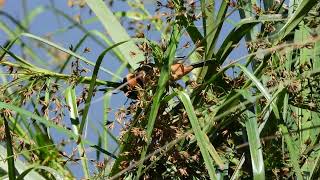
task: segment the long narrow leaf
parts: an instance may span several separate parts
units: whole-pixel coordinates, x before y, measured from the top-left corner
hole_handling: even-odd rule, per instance
[[[143,162],[144,159],[146,155],[148,147],[151,142],[151,137],[155,122],[157,117],[161,99],[162,96],[165,91],[168,80],[169,82],[170,74],[170,68],[175,58],[175,55],[181,33],[179,31],[177,26],[174,26],[169,45],[167,52],[167,57],[166,55],[164,64],[165,63],[161,69],[161,72],[158,84],[158,87],[154,96],[152,105],[148,120],[147,129],[147,144],[144,148],[141,154],[140,161]],[[142,163],[138,166],[137,179],[140,177],[143,165],[143,163]]]
[[[41,42],[53,47],[71,55],[81,60],[90,65],[94,66],[96,64],[77,54],[70,50],[64,48],[54,43],[40,37],[27,33],[22,33],[21,36],[24,36]],[[112,71],[106,69],[102,67],[100,67],[102,71],[104,71],[109,74],[113,76],[118,77],[120,79],[122,78],[120,77],[119,77],[115,74],[111,72]]]
[[[237,66],[247,75],[260,91],[268,101],[272,101],[272,97],[269,93],[268,91],[254,75],[250,72],[243,66],[239,64]],[[280,118],[280,114],[278,109],[275,103],[273,101],[271,105],[271,106],[276,117],[278,119]]]
[[[277,37],[274,42],[275,42],[275,44],[279,43],[282,39],[286,37],[302,20],[314,6],[318,1],[319,0],[303,0],[299,1],[301,2],[297,9],[296,10],[293,15],[282,28],[277,35]]]
[[[78,136],[76,135],[71,131],[58,125],[52,121],[48,121],[44,118],[30,112],[24,109],[7,103],[1,102],[0,103],[0,108],[5,108],[23,115],[39,122],[44,124],[46,127],[50,127],[55,129],[59,132],[65,133],[68,137],[74,139],[78,139]],[[94,144],[86,140],[81,140],[86,144],[87,144],[91,146],[94,146]],[[117,157],[114,155],[110,156],[113,157]],[[112,154],[111,152],[110,154]]]
[[[7,162],[5,161],[6,157],[11,157],[9,156],[7,156],[6,149],[6,148],[1,145],[0,146],[0,159],[1,157],[0,164],[0,169],[5,170],[3,171],[8,171],[7,166]],[[17,172],[22,173],[27,170],[28,165],[29,167],[28,163],[21,161],[18,157],[15,161],[15,170],[16,168]],[[46,180],[41,175],[34,171],[30,171],[24,178],[26,180],[35,180],[33,179],[42,180]],[[14,156],[10,156],[13,158],[14,158]]]
[[[245,123],[248,139],[250,151],[252,167],[254,179],[258,180],[262,180],[265,179],[264,163],[263,161],[262,148],[260,140],[260,134],[257,123],[257,119],[256,115],[249,110],[246,110],[247,118]]]
[[[118,47],[123,55],[125,58],[126,56],[127,61],[131,66],[134,70],[135,69],[139,66],[139,62],[143,61],[144,59],[144,55],[132,41],[128,41],[130,38],[126,31],[117,19],[112,12],[105,4],[102,0],[86,0],[87,4],[96,15],[105,28],[112,39],[116,44],[124,41],[127,41],[129,42]]]
[[[76,101],[76,97],[75,88],[73,87],[68,87],[66,90],[65,97],[66,95],[66,101],[70,110],[70,118],[72,126],[72,128],[74,132],[74,134],[80,136],[79,131],[79,118],[78,109]],[[89,178],[89,171],[86,153],[85,152],[85,148],[83,142],[80,142],[77,146],[78,148],[79,156],[81,160],[82,167],[84,175],[87,178]]]
[[[230,53],[235,47],[234,45],[238,44],[238,43],[253,27],[259,23],[255,21],[253,21],[250,19],[245,19],[240,22],[239,25],[232,30],[225,39],[220,48],[216,54],[216,57],[219,58],[219,62],[221,65],[226,58],[227,58]]]
[[[16,173],[14,160],[13,147],[11,133],[8,121],[7,122],[7,118],[3,113],[1,114],[5,125],[5,133],[6,137],[7,151],[7,156],[10,156],[7,161],[8,167],[8,171],[9,179],[11,180],[15,180],[16,178]]]
[[[62,175],[57,171],[49,167],[45,166],[33,166],[35,167],[31,167],[27,169],[18,176],[17,180],[24,180],[25,176],[29,174],[32,171],[37,169],[41,169],[46,171],[53,175],[53,177],[57,180],[62,180],[64,179]]]
[[[291,165],[292,163],[293,168],[298,179],[303,179],[302,172],[300,168],[299,161],[299,151],[296,146],[294,142],[294,140],[290,135],[289,131],[288,130],[284,125],[280,125],[279,127],[282,132],[284,135],[285,141],[287,145],[287,147],[289,151],[290,159],[289,158]]]
[[[209,36],[207,40],[207,48],[208,46],[207,53],[207,58],[213,58],[215,47],[219,36],[222,28],[221,28],[224,22],[225,17],[227,12],[228,7],[228,3],[225,1],[221,1],[221,4],[217,15],[213,21],[212,24],[208,24],[208,32],[210,32]],[[211,16],[213,16],[212,14]],[[212,38],[209,38],[210,37]]]
[[[86,123],[87,116],[89,111],[91,101],[93,94],[94,89],[95,87],[98,74],[102,61],[103,60],[105,55],[111,50],[116,47],[127,42],[128,41],[125,41],[117,43],[103,51],[99,56],[94,67],[93,75],[92,76],[89,89],[88,96],[85,103],[85,107],[82,115],[82,119],[80,123],[79,134],[81,134],[83,133],[83,129]]]
[[[217,179],[216,172],[215,174],[215,169],[213,165],[214,164],[212,159],[210,157],[209,153],[207,149],[206,138],[204,133],[201,128],[193,108],[191,101],[189,97],[185,92],[181,91],[177,93],[180,100],[181,100],[188,114],[191,125],[196,137],[198,145],[199,145],[202,156],[205,162],[206,168],[207,168],[211,179]]]

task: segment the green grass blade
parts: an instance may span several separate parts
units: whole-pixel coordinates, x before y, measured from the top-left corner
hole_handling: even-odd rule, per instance
[[[18,107],[7,103],[1,102],[0,103],[0,107],[3,108],[11,110],[17,112],[17,113],[25,115],[25,116],[33,119],[42,123],[48,127],[51,127],[56,129],[57,131],[62,132],[66,134],[70,137],[76,139],[77,139],[77,136],[70,131],[60,126],[59,126],[53,122],[52,121],[48,121],[44,118],[32,113],[28,111],[23,108]]]
[[[205,39],[203,39],[203,44],[205,44],[206,45],[205,49],[206,47],[207,49],[207,41],[211,39],[210,37],[211,35],[210,33],[208,36],[207,32],[212,26],[213,25],[209,25],[214,23],[213,19],[214,15],[214,1],[211,2],[210,0],[200,0],[200,4],[201,10],[203,16],[202,20],[203,32]],[[209,6],[209,4],[210,3],[213,5]]]
[[[117,43],[103,51],[99,56],[94,67],[93,75],[92,76],[89,89],[88,96],[85,103],[85,107],[83,112],[81,121],[80,123],[79,134],[82,135],[83,131],[83,129],[86,123],[87,117],[89,110],[91,101],[96,83],[97,78],[100,67],[105,55],[111,50],[116,47],[127,42],[128,41],[125,41]]]
[[[22,33],[21,36],[27,37],[41,42],[48,45],[60,50],[73,56],[81,60],[90,65],[94,66],[95,64],[87,59],[79,55],[78,55],[72,51],[64,48],[54,43],[42,38],[38,36],[33,35],[28,33]],[[115,74],[111,72],[112,71],[106,69],[102,67],[100,67],[102,71],[104,71],[109,74],[120,79],[122,78],[120,77],[119,77]]]
[[[256,86],[268,101],[272,101],[272,96],[270,95],[268,91],[254,75],[255,74],[253,74],[247,70],[247,68],[239,64],[236,65],[248,76],[248,77]],[[280,119],[280,114],[278,109],[275,103],[273,101],[271,104],[271,106],[275,115],[277,119]]]
[[[320,175],[320,154],[318,154],[318,155],[313,166],[312,165],[312,169],[310,173],[310,179],[317,179]]]
[[[274,113],[275,112],[276,119],[280,120],[280,115],[281,115],[278,109],[277,103],[278,99],[281,99],[281,96],[285,89],[285,88],[281,82],[278,86],[277,90],[272,95],[272,99],[266,103],[265,107],[263,109],[262,113],[264,113],[264,115],[262,119],[262,123],[260,123],[259,128],[260,133],[262,131],[264,127],[267,122],[268,118],[270,117],[271,111],[272,109]]]
[[[5,125],[5,133],[7,149],[7,156],[9,156],[11,157],[7,159],[8,169],[8,175],[10,180],[15,180],[16,178],[16,173],[14,159],[13,147],[12,144],[13,144],[11,135],[10,130],[9,124],[7,119],[2,111],[1,115]]]
[[[296,27],[308,13],[312,7],[313,8],[318,2],[318,0],[301,0],[301,2],[297,9],[296,9],[294,13],[287,22],[281,29],[277,34],[277,39],[276,37],[274,41],[276,45],[278,43],[296,28]]]
[[[226,170],[226,167],[223,161],[218,153],[210,141],[208,137],[204,132],[203,134],[206,140],[206,143],[205,141],[207,149],[212,158],[219,167],[220,170]]]
[[[1,144],[0,147],[0,169],[7,171],[7,166],[6,157],[13,157],[14,159],[14,156],[7,156],[6,149]],[[27,170],[28,164],[25,162],[24,162],[17,158],[15,161],[15,166],[16,170],[20,173],[25,172],[23,171]],[[46,179],[41,176],[41,175],[34,171],[30,171],[24,178],[26,180],[32,180],[36,179],[39,180],[43,180]],[[16,155],[18,155],[17,153]]]
[[[74,134],[80,137],[82,135],[80,134],[79,133],[79,118],[78,109],[76,101],[77,97],[76,98],[75,88],[73,87],[68,87],[65,92],[65,97],[69,108],[70,108],[69,113],[72,126],[72,131],[73,129]],[[80,142],[77,146],[78,148],[79,156],[81,160],[82,167],[84,175],[87,178],[89,178],[90,174],[89,175],[89,170],[88,166],[87,157],[85,152],[85,148],[83,142]]]
[[[256,86],[265,97],[267,100],[271,100],[271,96],[268,91],[255,76],[245,67],[239,64],[237,66],[241,69]]]
[[[103,116],[103,125],[102,123],[103,129],[103,135],[102,140],[104,149],[108,149],[109,147],[109,141],[108,134],[113,134],[111,133],[110,133],[108,128],[106,127],[108,123],[108,118],[109,112],[106,110],[108,109],[110,105],[111,95],[110,93],[106,93],[103,97],[103,111],[104,109]]]
[[[270,8],[274,8],[272,7],[274,2],[273,0],[263,0],[264,9],[267,10],[272,9]]]
[[[174,26],[170,41],[169,46],[166,52],[167,53],[163,63],[165,63],[162,67],[160,72],[160,76],[158,84],[157,89],[154,96],[153,101],[149,115],[148,119],[147,130],[147,144],[142,151],[140,159],[140,162],[144,162],[143,161],[146,155],[148,147],[151,142],[151,137],[155,122],[157,117],[161,99],[163,94],[165,91],[168,80],[169,82],[170,74],[169,70],[175,58],[175,55],[181,33],[179,31],[177,26]],[[138,168],[137,175],[137,180],[140,177],[143,165],[143,163],[141,163]]]
[[[293,138],[291,137],[289,132],[287,128],[283,125],[279,125],[280,130],[281,130],[286,142],[289,153],[290,158],[289,159],[291,164],[292,164],[295,174],[297,178],[297,179],[301,180],[303,179],[302,172],[300,168],[299,161],[299,150],[296,145]]]
[[[73,24],[67,27],[56,31],[52,33],[53,35],[64,32],[71,29],[75,27],[81,31],[86,34],[88,34],[89,37],[100,46],[104,49],[108,47],[105,45],[112,46],[113,42],[110,41],[104,34],[97,30],[92,30],[90,31],[85,28],[84,25],[92,23],[98,21],[98,18],[96,17],[90,18],[86,20],[84,20],[81,24],[74,20],[74,19],[64,12],[52,6],[48,7],[46,7],[46,9],[51,10],[56,14],[61,16],[67,20],[68,21],[72,23]],[[128,64],[127,60],[125,58],[117,48],[113,49],[113,50],[115,54],[120,61],[125,64]],[[99,40],[102,39],[105,43]],[[99,39],[97,37],[101,38]]]
[[[256,17],[261,15],[262,14],[257,15],[254,11],[254,10],[253,6],[258,4],[258,1],[254,0],[244,1],[246,0],[242,0],[240,1],[239,2],[239,6],[242,8],[239,8],[239,12],[240,16],[241,19],[245,19],[250,18],[255,19]],[[246,33],[246,41],[249,42],[255,40],[257,35],[259,31],[258,32],[258,27],[253,27],[247,35]]]
[[[314,46],[313,53],[314,64],[313,68],[316,70],[319,70],[320,68],[320,52],[319,54],[320,50],[320,41],[316,41]]]
[[[213,58],[214,53],[216,44],[221,31],[221,28],[224,22],[225,17],[227,12],[228,7],[228,3],[225,1],[221,1],[221,4],[216,17],[212,22],[208,24],[208,32],[210,32],[209,36],[207,40],[207,54],[206,58]]]
[[[216,58],[218,58],[219,64],[222,64],[223,62],[228,56],[235,47],[234,45],[238,44],[241,39],[249,32],[250,32],[253,27],[258,24],[258,22],[250,20],[251,19],[246,19],[241,21],[240,21],[237,27],[234,28],[228,35],[225,39],[221,46],[216,54]]]
[[[3,16],[7,18],[8,19],[22,30],[26,32],[28,31],[27,28],[22,25],[21,22],[8,13],[4,11],[0,10],[0,16]]]
[[[95,30],[94,30],[87,32],[90,34],[88,35],[93,35],[100,38],[101,39],[109,46],[112,46],[113,44],[114,43],[110,41],[104,34],[99,31]],[[118,48],[113,48],[112,50],[113,52],[116,56],[123,64],[127,65],[128,63],[126,59]]]
[[[193,21],[190,20],[186,17],[182,15],[177,17],[179,23],[181,23],[178,25],[184,26],[194,44],[196,44],[203,40],[203,36],[202,35],[196,26]],[[173,0],[175,7],[177,13],[180,14],[178,13],[184,14],[185,8],[183,5],[184,2],[182,1],[177,0]]]
[[[148,18],[152,16],[152,14],[150,14],[148,10],[145,6],[144,2],[139,0],[134,0],[136,1],[132,2],[132,6],[138,6],[137,9],[138,7],[140,11],[137,12],[143,11],[140,13],[139,14],[137,18],[137,15],[131,16],[130,14],[126,14],[126,17],[129,18],[135,19],[140,18],[140,20],[150,20],[150,18]],[[168,39],[170,38],[170,34],[168,34],[163,31],[162,32],[164,22],[160,19],[151,19],[151,22],[159,33],[161,33],[161,37],[164,39]],[[128,13],[127,11],[126,13]]]
[[[240,174],[240,170],[245,161],[245,156],[243,153],[237,166],[238,167],[236,167],[234,172],[230,179],[230,180],[234,180],[239,179],[241,172]]]
[[[212,159],[210,157],[209,153],[207,149],[207,143],[205,135],[200,126],[199,122],[197,118],[190,99],[188,95],[184,92],[182,91],[177,93],[179,98],[182,102],[188,114],[190,122],[198,144],[203,158],[207,169],[209,173],[210,179],[218,179],[216,173],[215,174],[215,169],[213,165],[214,163]]]
[[[99,146],[97,145],[91,145],[93,146],[89,146],[101,152],[106,155],[111,157],[115,159],[117,159],[117,155],[116,157],[113,153],[111,153],[108,151],[107,151]]]
[[[18,113],[32,119],[33,120],[40,122],[38,123],[42,123],[47,127],[53,128],[55,129],[59,132],[61,132],[65,134],[70,138],[74,139],[75,140],[79,138],[79,136],[78,136],[71,131],[58,125],[52,121],[48,121],[44,118],[37,115],[28,111],[23,108],[18,107],[14,105],[2,102],[0,102],[0,108],[4,108]],[[94,144],[86,140],[81,140],[86,144],[87,144],[91,146],[94,146]],[[113,155],[110,157],[117,157],[111,153],[109,153]]]
[[[41,169],[46,171],[53,175],[53,177],[57,180],[62,180],[64,179],[62,175],[57,171],[49,167],[45,166],[33,166],[35,167],[31,167],[27,169],[18,176],[17,180],[24,180],[25,176],[31,172],[32,171],[37,169]]]
[[[34,66],[25,60],[17,56],[12,52],[8,50],[7,49],[2,47],[1,45],[0,47],[4,52],[8,54],[16,60],[25,66],[31,67],[35,67]],[[15,42],[15,41],[16,40],[12,41]]]
[[[64,29],[56,30],[58,31],[53,32],[53,36],[54,35],[60,32],[61,33],[66,31],[75,27],[81,31],[86,34],[86,33],[90,32],[82,25],[86,25],[85,24],[83,21],[81,24],[78,22],[73,18],[63,11],[56,8],[52,6],[48,7],[45,8],[48,10],[50,10],[54,13],[59,15],[71,23],[72,23],[71,25]],[[101,41],[94,36],[90,35],[90,38],[100,46],[103,48],[104,48],[108,47]],[[97,19],[95,16],[93,19],[93,22],[97,21]],[[91,19],[89,22],[93,23],[92,22]]]
[[[30,25],[34,18],[35,18],[40,15],[40,14],[44,12],[45,8],[43,6],[39,6],[35,8],[32,11],[28,12],[28,13],[21,22],[22,26],[28,28],[29,24]],[[15,32],[19,33],[22,31],[17,31]]]
[[[6,38],[10,39],[14,39],[16,36],[12,30],[4,23],[1,21],[0,22],[0,28],[8,37]]]
[[[76,45],[72,50],[74,52],[76,52],[81,46],[84,42],[88,36],[88,34],[85,34],[79,41]],[[66,59],[64,63],[61,67],[59,71],[59,73],[63,73],[64,70],[71,59],[72,57],[70,54],[67,59]]]
[[[113,139],[117,146],[120,146],[120,142],[115,135],[110,132],[110,130],[107,126],[109,120],[108,117],[109,113],[108,109],[110,108],[110,102],[112,94],[112,90],[110,90],[106,92],[103,97],[103,111],[104,109],[103,117],[103,121],[101,125],[103,127],[102,140],[103,145],[104,149],[109,149],[109,141],[110,137]],[[121,74],[124,70],[126,66],[126,64],[122,64],[118,69],[116,73],[117,74]]]
[[[101,22],[114,42],[115,43],[117,43],[130,40],[131,38],[123,27],[114,15],[112,11],[108,8],[102,0],[86,0],[87,3],[91,10],[94,12]],[[130,41],[126,44],[124,44],[118,47],[123,56],[126,57],[127,61],[131,66],[134,69],[138,68],[140,62],[144,60],[144,55],[132,41]],[[131,54],[135,52],[135,55]]]
[[[20,45],[22,49],[26,55],[30,56],[30,59],[35,62],[43,65],[44,63],[45,65],[44,61],[39,58],[32,49],[23,42],[22,41],[18,41],[17,43],[20,44]],[[13,41],[13,43],[16,43],[16,42],[18,34],[17,34],[6,24],[0,21],[0,29],[2,29],[7,35],[9,40]]]
[[[262,148],[260,140],[260,134],[257,123],[257,119],[256,115],[249,110],[246,110],[246,112],[247,118],[245,123],[247,134],[249,145],[250,150],[251,160],[253,175],[255,180],[261,180],[265,179],[265,174],[263,158],[262,152]]]

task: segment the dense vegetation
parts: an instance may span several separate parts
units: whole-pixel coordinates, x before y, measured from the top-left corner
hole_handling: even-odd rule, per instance
[[[78,8],[91,17],[83,20],[52,6],[40,6],[32,10],[25,9],[25,17],[18,19],[10,12],[0,11],[0,31],[6,34],[6,42],[0,46],[1,81],[0,92],[1,117],[0,122],[0,176],[12,179],[72,179],[81,172],[73,167],[76,163],[81,168],[84,179],[247,179],[317,179],[320,175],[320,93],[320,2],[316,0],[262,1],[221,1],[203,0],[133,1],[67,0],[70,9]],[[124,88],[118,86],[125,69],[133,73],[149,62],[155,63],[156,70],[149,73],[145,82],[134,87],[135,97],[115,112],[109,99]],[[47,11],[69,22],[69,26],[53,30],[48,37],[41,37],[28,31],[31,21]],[[170,67],[180,55],[185,56],[185,64],[205,60],[212,62],[202,68],[193,71],[178,81],[172,81]],[[54,35],[66,33],[73,29],[81,30],[82,34],[77,43],[65,48],[54,41]],[[103,62],[110,53],[122,64],[112,73]],[[95,57],[95,61],[88,60],[85,56],[95,50],[86,44],[88,39],[94,42],[93,47],[98,46],[104,48]],[[104,109],[99,120],[94,120],[92,110],[100,99]],[[105,30],[88,30],[87,26],[98,21]],[[122,11],[111,11],[118,3],[129,5]],[[88,133],[96,134],[97,141],[87,138]],[[230,58],[245,50],[247,55]],[[110,112],[115,114],[115,120],[109,118]],[[88,154],[93,152],[97,155],[94,159]],[[6,21],[11,22],[15,26],[7,26]],[[0,6],[5,5],[7,1],[0,1]],[[121,126],[120,132],[112,128]],[[52,138],[58,134],[64,138]],[[21,4],[26,5],[29,1],[25,0]],[[223,28],[231,24],[231,29]],[[240,21],[234,20],[239,15]],[[129,94],[121,93],[123,97]]]

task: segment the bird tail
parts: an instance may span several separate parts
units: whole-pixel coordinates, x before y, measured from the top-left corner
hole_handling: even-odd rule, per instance
[[[106,91],[104,92],[111,90],[115,88],[117,88],[123,84],[122,82],[117,82],[106,81],[107,83],[105,86],[107,87],[103,88],[97,90],[99,91]]]
[[[215,59],[211,59],[209,60],[205,60],[197,62],[190,64],[190,66],[194,67],[192,68],[197,68],[206,66],[211,65],[215,62]]]

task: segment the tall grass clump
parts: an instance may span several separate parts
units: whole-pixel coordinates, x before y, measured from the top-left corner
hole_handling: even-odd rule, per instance
[[[320,156],[319,152],[320,124],[320,84],[320,2],[316,0],[262,1],[222,1],[202,0],[133,1],[68,0],[68,10],[78,10],[87,14],[85,19],[60,9],[52,0],[31,10],[26,7],[29,1],[25,0],[21,2],[25,14],[19,20],[10,12],[0,10],[0,31],[6,36],[0,51],[1,76],[0,113],[0,174],[2,178],[20,179],[211,179],[317,179],[320,175]],[[32,33],[32,21],[43,14],[48,12],[59,21],[69,24],[53,30],[45,37]],[[176,82],[172,76],[171,65],[177,62],[177,56],[183,56],[184,64],[207,60],[204,67],[194,70]],[[67,48],[54,40],[55,36],[67,34],[75,30],[81,34],[74,43]],[[141,82],[131,88],[129,79],[122,81],[128,72],[134,73]],[[126,99],[119,109],[113,104],[121,99]],[[0,6],[5,6],[7,1],[0,1]],[[96,29],[88,28],[96,24]]]

